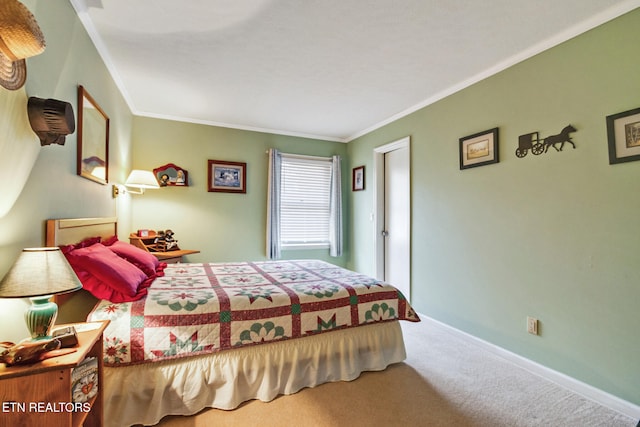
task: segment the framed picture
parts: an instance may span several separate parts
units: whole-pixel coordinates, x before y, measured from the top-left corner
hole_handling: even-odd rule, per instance
[[[609,163],[612,164],[640,160],[640,108],[631,110],[606,117],[609,153]]]
[[[101,184],[107,184],[108,180],[109,127],[109,118],[87,91],[80,85],[78,88],[78,115],[77,156],[77,175],[78,175]]]
[[[246,163],[214,160],[208,160],[208,192],[215,192],[246,193]]]
[[[170,163],[152,170],[158,182],[161,187],[174,186],[188,186],[188,172],[172,163]]]
[[[365,166],[360,166],[352,169],[352,191],[359,191],[364,190],[365,186]]]
[[[498,163],[499,159],[498,154],[498,128],[494,128],[489,130],[477,133],[466,137],[460,138],[459,142],[460,146],[460,170],[494,163]]]

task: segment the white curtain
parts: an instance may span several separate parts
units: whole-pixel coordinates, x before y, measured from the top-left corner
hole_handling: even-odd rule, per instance
[[[280,222],[281,186],[280,188],[281,176],[281,154],[278,150],[269,149],[268,199],[266,237],[266,254],[269,259],[279,259],[281,255]]]
[[[342,224],[342,197],[341,190],[342,186],[341,181],[341,160],[340,156],[332,156],[332,163],[331,190],[330,213],[330,237],[330,256],[337,257],[342,255],[343,247]]]

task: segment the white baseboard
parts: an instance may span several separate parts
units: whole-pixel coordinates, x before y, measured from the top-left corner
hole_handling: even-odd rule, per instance
[[[423,314],[419,313],[420,318],[425,322],[434,324],[442,327],[462,338],[512,363],[517,366],[569,390],[585,397],[613,410],[635,419],[640,419],[640,406],[634,404],[569,376],[542,365],[538,363],[486,341],[430,317]]]

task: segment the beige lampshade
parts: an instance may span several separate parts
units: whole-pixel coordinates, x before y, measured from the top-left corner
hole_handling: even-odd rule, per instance
[[[141,170],[132,170],[127,179],[124,186],[131,187],[141,189],[155,189],[159,188],[159,185],[157,179],[151,171]]]
[[[81,289],[82,285],[72,268],[59,248],[53,247],[43,248],[25,248],[9,271],[0,283],[0,298],[23,298],[57,294],[71,292]]]

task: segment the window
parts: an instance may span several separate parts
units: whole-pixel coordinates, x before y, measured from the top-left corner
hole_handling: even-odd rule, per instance
[[[312,159],[282,154],[280,222],[281,242],[283,248],[328,248],[330,243],[332,159]]]
[[[266,253],[269,259],[280,259],[281,249],[328,248],[330,257],[341,257],[343,250],[342,223],[341,156],[335,155],[328,159],[315,157],[284,154],[275,149],[269,149],[269,154],[266,240]]]

